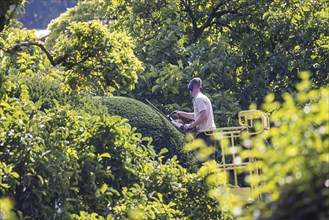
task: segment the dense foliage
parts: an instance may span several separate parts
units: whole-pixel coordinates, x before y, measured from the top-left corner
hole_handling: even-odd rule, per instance
[[[242,109],[247,109],[251,102],[261,103],[264,96],[271,92],[275,94],[276,99],[282,100],[282,94],[295,91],[294,86],[299,81],[298,72],[304,70],[312,71],[313,86],[318,87],[328,84],[328,13],[328,4],[324,1],[283,2],[274,0],[270,1],[220,1],[208,2],[177,0],[165,1],[81,1],[79,5],[71,9],[52,22],[49,27],[51,34],[47,41],[51,46],[55,40],[68,26],[71,21],[87,21],[93,19],[100,19],[114,31],[123,30],[133,37],[136,47],[135,52],[138,58],[143,62],[145,69],[139,77],[137,87],[129,96],[137,99],[146,98],[170,111],[176,109],[191,110],[191,105],[187,98],[186,85],[193,76],[199,76],[204,79],[204,90],[211,98],[214,103],[215,117],[217,126],[230,126],[235,125],[234,116]]]
[[[105,95],[112,94],[115,90],[126,91],[131,91],[136,83],[138,77],[137,72],[142,70],[142,64],[135,56],[133,50],[134,46],[131,39],[124,33],[110,32],[102,25],[100,21],[93,21],[82,23],[71,23],[66,33],[62,35],[58,38],[54,47],[55,60],[60,61],[64,71],[64,78],[68,85],[73,90],[79,90],[88,91],[97,95]]]
[[[129,124],[133,127],[137,128],[137,132],[141,133],[145,137],[153,137],[152,144],[154,146],[154,150],[158,153],[160,153],[162,149],[166,148],[169,151],[164,155],[166,159],[167,158],[171,158],[176,155],[178,159],[184,167],[188,169],[188,165],[187,156],[182,150],[184,143],[184,135],[179,132],[174,126],[170,124],[169,120],[146,104],[141,102],[140,101],[125,97],[102,97],[101,100],[102,104],[106,106],[108,110],[108,114],[113,115],[118,115],[129,120]]]
[[[118,116],[96,116],[90,115],[83,111],[70,110],[67,106],[59,106],[43,111],[39,111],[39,105],[29,101],[27,90],[23,88],[19,99],[6,96],[1,103],[1,181],[0,189],[1,195],[16,199],[16,214],[25,218],[42,219],[54,218],[58,219],[69,218],[72,214],[81,215],[85,213],[95,213],[100,216],[120,218],[129,216],[131,211],[137,211],[150,218],[183,218],[203,215],[205,209],[209,218],[225,216],[218,208],[216,201],[207,196],[208,189],[217,186],[204,187],[205,181],[208,175],[224,175],[219,171],[207,170],[207,164],[203,169],[207,171],[194,174],[190,174],[173,158],[162,164],[161,154],[167,152],[162,150],[160,154],[156,154],[151,145],[151,140],[144,138],[127,124],[127,121]],[[220,184],[225,185],[225,179]]]
[[[276,106],[281,105],[280,109],[271,116],[273,126],[265,136],[270,142],[270,146],[266,145],[262,136],[258,136],[250,140],[246,135],[244,143],[246,147],[253,149],[243,153],[245,157],[252,155],[258,159],[256,166],[260,167],[262,171],[260,177],[261,183],[259,187],[255,192],[255,196],[263,197],[263,201],[252,206],[250,215],[257,219],[269,219],[273,220],[288,219],[297,219],[304,220],[308,219],[323,220],[329,218],[329,184],[328,180],[329,174],[329,119],[328,115],[329,109],[329,90],[327,86],[316,90],[312,89],[309,79],[309,74],[305,72],[301,74],[302,81],[296,87],[298,92],[295,96],[287,93],[284,96],[284,102],[281,104],[274,100],[274,94],[267,95],[264,105],[265,108],[270,108]],[[257,180],[258,176],[254,176],[250,179]]]
[[[63,219],[220,219],[315,219],[324,220],[329,218],[328,172],[328,133],[329,129],[328,108],[329,7],[326,0],[285,1],[277,0],[226,1],[162,0],[157,1],[133,0],[83,0],[49,24],[51,34],[45,43],[38,40],[32,30],[22,29],[15,18],[23,7],[24,0],[1,1],[0,20],[0,218]],[[153,137],[144,136],[133,123],[135,119],[132,112],[126,118],[107,112],[113,107],[109,97],[101,97],[102,102],[92,96],[115,95],[133,98],[132,104],[138,107],[137,101],[147,98],[166,113],[176,109],[191,110],[192,104],[188,98],[186,84],[194,75],[204,79],[203,89],[213,102],[217,127],[237,125],[236,114],[242,109],[258,107],[271,115],[271,130],[253,138],[244,132],[238,145],[227,150],[240,153],[235,162],[244,161],[251,155],[255,157],[262,173],[258,176],[246,176],[246,182],[259,186],[254,188],[254,202],[246,204],[230,191],[226,174],[219,168],[218,163],[208,157],[215,150],[200,141],[189,142],[184,149],[194,149],[195,157],[203,160],[197,170],[185,169],[178,154],[174,156],[172,149],[178,150],[178,145],[166,142],[175,137],[170,133],[155,134],[156,130],[147,130]],[[138,110],[155,120],[169,122],[142,104]],[[219,134],[217,147],[229,147]],[[155,141],[161,137],[166,139],[161,141],[162,146]],[[304,73],[297,75],[304,70],[310,71],[309,75]],[[120,110],[127,108],[118,102]]]

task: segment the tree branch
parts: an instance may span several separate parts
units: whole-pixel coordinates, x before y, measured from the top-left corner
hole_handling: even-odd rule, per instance
[[[215,24],[221,24],[221,22],[217,21],[212,21],[215,19],[220,19],[223,15],[230,14],[238,14],[239,12],[238,13],[239,8],[235,10],[224,10],[220,11],[220,8],[225,5],[226,1],[222,1],[219,3],[213,8],[205,22],[200,26],[198,28],[197,23],[197,18],[195,17],[192,9],[190,0],[181,0],[181,4],[184,8],[183,9],[189,16],[191,20],[193,28],[193,39],[191,39],[190,43],[195,43],[201,36],[206,28],[213,26]]]
[[[18,45],[20,46],[38,46],[46,55],[49,60],[53,66],[59,65],[58,64],[58,63],[54,61],[53,57],[48,50],[47,50],[43,44],[35,42],[23,42]]]
[[[43,44],[36,42],[22,42],[16,45],[11,49],[10,49],[5,52],[11,53],[11,54],[22,50],[22,47],[27,46],[36,46],[40,48],[46,55],[50,62],[54,67],[64,62],[67,57],[67,55],[65,55],[56,59],[54,59],[50,52],[47,49]]]
[[[190,0],[187,0],[186,2],[183,0],[181,2],[181,4],[184,6],[183,11],[184,11],[188,14],[191,19],[194,32],[194,33],[198,32],[197,22],[196,21],[195,17],[191,8],[191,4]]]

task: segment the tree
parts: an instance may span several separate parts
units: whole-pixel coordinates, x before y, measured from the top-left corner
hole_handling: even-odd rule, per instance
[[[87,23],[73,23],[68,27],[67,32],[58,39],[54,47],[55,60],[63,61],[59,64],[63,67],[65,80],[72,90],[85,90],[93,93],[97,95],[102,95],[113,94],[114,91],[119,90],[123,92],[132,90],[137,82],[138,72],[143,69],[142,64],[135,56],[133,50],[134,46],[129,36],[124,33],[114,32],[109,32],[103,24],[99,21],[95,20]]]
[[[9,26],[12,21],[13,20],[17,17],[16,16],[22,12],[25,1],[26,0],[1,0],[0,19],[0,33],[4,30],[6,26]]]
[[[66,86],[66,90],[73,90],[81,92],[85,91],[97,95],[112,94],[115,90],[119,89],[124,93],[132,90],[137,82],[137,73],[143,69],[141,62],[136,57],[133,52],[134,47],[129,36],[124,33],[110,32],[99,21],[94,21],[90,23],[74,23],[70,28],[71,33],[67,32],[59,38],[56,47],[53,51],[49,51],[43,43],[37,40],[32,31],[24,30],[19,30],[11,28],[2,34],[11,36],[14,31],[16,35],[8,41],[5,37],[1,39],[2,51],[0,55],[2,58],[1,67],[6,74],[44,75],[62,80]]]
[[[327,64],[328,50],[325,41],[328,35],[328,16],[326,3],[320,1],[315,4],[310,1],[288,3],[281,6],[281,1],[260,1],[234,2],[218,1],[214,2],[186,1],[160,1],[152,3],[145,1],[140,1],[136,5],[132,0],[129,4],[117,6],[119,13],[113,15],[118,18],[117,27],[124,25],[139,42],[139,56],[149,70],[154,73],[152,77],[147,77],[148,84],[142,85],[141,92],[150,91],[142,86],[157,88],[164,84],[172,87],[183,88],[182,83],[197,74],[209,81],[210,94],[228,90],[237,100],[242,108],[247,108],[249,104],[255,101],[260,104],[264,96],[270,92],[274,92],[279,99],[284,92],[294,88],[294,84],[298,82],[298,70],[309,70],[315,73],[312,77],[317,87],[328,84]],[[170,65],[178,66],[181,72],[174,75],[175,82],[168,81],[168,72],[172,69]],[[166,93],[162,94],[161,90],[153,89],[152,92],[158,96],[165,96],[162,100],[166,100]],[[129,10],[135,17],[129,20],[126,16]],[[183,94],[182,89],[175,94]],[[176,101],[181,104],[181,99]]]
[[[59,35],[63,34],[66,30],[69,25],[74,22],[78,23],[81,22],[86,22],[94,20],[104,20],[107,24],[111,22],[109,20],[105,20],[104,16],[106,11],[105,8],[104,1],[95,0],[91,1],[81,1],[74,7],[68,9],[58,17],[50,21],[47,28],[51,33],[46,39],[46,47],[51,51]]]
[[[134,52],[145,68],[143,73],[139,74],[139,79],[136,89],[130,93],[117,91],[116,95],[123,95],[136,98],[145,97],[158,104],[165,110],[171,111],[178,108],[188,110],[191,106],[183,94],[187,94],[185,85],[194,76],[198,75],[205,80],[204,87],[214,103],[228,102],[228,109],[215,106],[216,122],[219,126],[227,126],[227,118],[232,118],[241,109],[245,109],[254,101],[261,103],[264,96],[270,92],[274,92],[278,100],[285,91],[294,92],[293,86],[298,80],[297,73],[301,70],[309,70],[315,73],[312,76],[317,87],[328,83],[327,64],[328,50],[326,41],[327,35],[327,20],[326,5],[321,1],[314,4],[309,1],[289,3],[281,5],[280,1],[267,1],[227,2],[223,1],[209,2],[174,0],[153,2],[143,1],[80,1],[77,6],[69,10],[51,23],[49,27],[51,34],[47,41],[49,50],[53,50],[54,40],[64,33],[70,22],[87,22],[94,19],[100,19],[105,24],[109,24],[108,29],[112,31],[120,31],[125,30],[134,41],[136,46]]]
[[[172,110],[176,108],[188,109],[190,105],[182,94],[187,94],[185,85],[194,76],[198,75],[205,80],[205,87],[215,103],[230,101],[228,110],[215,107],[216,121],[219,126],[227,126],[227,118],[232,117],[241,109],[245,109],[254,101],[260,104],[264,96],[271,92],[275,93],[277,98],[281,100],[281,96],[285,91],[295,92],[293,85],[299,81],[297,74],[299,70],[308,70],[313,72],[314,87],[328,84],[327,64],[328,50],[326,42],[328,22],[325,3],[321,1],[314,4],[310,1],[288,3],[281,5],[281,1],[264,1],[230,2],[223,1],[209,2],[174,0],[153,2],[145,1],[107,1],[100,4],[96,1],[92,4],[105,9],[94,16],[112,22],[109,28],[113,30],[128,30],[136,43],[136,54],[145,65],[145,69],[134,92],[129,94],[130,97],[146,97],[156,104],[161,99],[162,108]],[[67,19],[84,19],[80,16],[71,15],[67,13],[63,19],[58,19],[56,24],[52,22],[52,28],[61,27]],[[83,1],[71,12],[85,9],[87,4]],[[92,13],[87,13],[86,17],[92,17]],[[215,96],[219,93],[224,96]],[[230,110],[232,115],[227,114]]]
[[[195,67],[186,67],[187,62],[193,64],[198,54],[192,54],[199,50],[199,46],[192,48],[191,54],[183,48],[188,46],[188,39],[182,35],[191,32],[185,29],[188,25],[186,21],[182,22],[177,16],[180,11],[176,4],[169,4],[162,2],[158,4],[148,2],[135,4],[134,2],[119,2],[115,5],[107,1],[105,5],[96,1],[92,2],[94,3],[82,1],[80,5],[70,10],[51,23],[50,28],[52,33],[46,44],[52,45],[53,41],[63,28],[67,27],[67,20],[84,20],[89,19],[94,15],[96,19],[101,17],[106,21],[113,21],[109,27],[113,30],[122,30],[128,28],[134,39],[138,42],[135,50],[137,55],[141,58],[146,66],[144,74],[141,74],[137,90],[127,95],[136,98],[144,97],[152,99],[153,103],[158,103],[157,98],[161,96],[162,104],[170,110],[174,107],[183,108],[187,108],[186,97],[177,96],[177,94],[186,94],[185,85],[188,81],[195,73]],[[109,11],[102,11],[95,13],[86,10],[91,4],[95,8],[109,9]],[[205,82],[205,88],[209,82],[208,88],[212,88],[218,81]],[[126,15],[131,14],[137,19],[131,23]],[[80,11],[85,11],[84,16],[80,16]],[[152,13],[144,13],[146,6],[148,11]],[[227,82],[227,86],[233,83]],[[233,100],[232,106],[236,105]],[[162,31],[154,31],[157,29]],[[223,78],[224,82],[227,79]],[[171,104],[178,103],[175,105]]]
[[[236,42],[237,47],[241,49],[241,60],[243,60],[241,67],[241,81],[238,83],[239,93],[243,99],[250,103],[253,101],[249,97],[260,97],[255,100],[260,105],[259,98],[264,96],[270,92],[274,92],[277,99],[282,99],[281,95],[287,92],[291,93],[296,92],[294,85],[299,82],[298,72],[305,70],[312,72],[311,80],[315,83],[312,85],[317,88],[328,84],[327,64],[328,54],[327,44],[325,40],[328,36],[328,31],[326,27],[328,20],[327,5],[323,2],[314,3],[313,1],[295,2],[283,1],[270,1],[266,8],[259,10],[251,10],[250,16],[246,19],[236,24],[235,31],[241,34],[236,34],[238,40]],[[266,89],[259,89],[255,90],[254,88],[262,88]]]
[[[15,198],[17,213],[24,217],[47,218],[127,218],[131,217],[160,218],[232,219],[234,214],[242,213],[242,217],[283,219],[303,212],[303,216],[324,219],[328,218],[328,116],[327,62],[328,57],[327,32],[327,6],[325,1],[314,4],[310,1],[296,2],[268,1],[224,2],[176,1],[151,1],[94,1],[89,4],[85,1],[57,20],[63,24],[53,36],[68,47],[53,44],[48,48],[39,42],[34,42],[35,38],[31,32],[8,27],[1,32],[1,70],[8,80],[2,85],[3,91],[0,108],[0,196]],[[41,110],[43,101],[31,102],[27,88],[26,77],[34,75],[57,79],[72,73],[78,73],[89,80],[93,73],[90,69],[93,64],[96,69],[102,86],[101,91],[90,87],[94,82],[80,81],[79,88],[91,92],[113,92],[112,88],[118,88],[117,94],[124,93],[128,96],[158,99],[163,108],[189,108],[182,94],[186,91],[185,83],[192,77],[199,74],[206,79],[205,84],[211,93],[219,93],[218,97],[210,97],[216,102],[226,100],[230,105],[222,107],[229,113],[229,107],[235,110],[248,105],[252,101],[258,103],[266,92],[275,92],[267,97],[263,110],[274,110],[272,117],[273,128],[268,134],[270,147],[264,144],[263,136],[251,138],[244,134],[242,145],[251,150],[241,152],[242,159],[251,152],[258,159],[257,164],[262,167],[261,184],[255,193],[265,199],[241,208],[227,187],[227,177],[219,168],[215,161],[209,160],[195,173],[188,173],[174,157],[163,163],[163,151],[156,155],[148,137],[144,138],[121,117],[88,112],[57,103]],[[122,88],[102,83],[108,73],[96,68],[101,64],[109,64],[107,58],[117,58],[111,49],[104,57],[98,47],[103,46],[101,36],[108,42],[123,33],[123,29],[133,38],[113,41],[115,49],[119,45],[137,46],[134,50],[139,59],[133,59],[132,80],[141,60],[146,68],[140,78],[138,89],[131,93],[122,89],[131,86],[123,82]],[[92,4],[103,9],[92,22],[93,13],[82,15],[81,20],[66,25],[63,21],[79,9],[86,9]],[[311,68],[316,68],[310,79],[302,73],[302,81],[295,89],[288,86],[294,81],[301,81],[294,75],[299,68]],[[0,199],[0,210],[11,216],[9,210],[14,205],[10,200]],[[116,74],[122,73],[116,69],[125,67],[120,59],[110,68]],[[22,83],[18,86],[12,81],[11,75],[17,76]],[[312,19],[305,24],[300,16],[309,14]],[[206,147],[197,141],[188,146]],[[318,28],[312,29],[312,25],[318,24]],[[91,71],[85,76],[84,69]],[[273,74],[280,70],[280,76]],[[251,181],[255,180],[254,176],[250,176]]]

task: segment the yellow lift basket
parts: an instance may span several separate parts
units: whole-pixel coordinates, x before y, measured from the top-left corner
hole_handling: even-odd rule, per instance
[[[235,138],[240,138],[241,132],[247,132],[251,135],[255,135],[266,131],[270,129],[270,124],[268,115],[261,111],[257,110],[246,110],[244,111],[240,111],[238,115],[239,123],[240,126],[234,127],[229,127],[219,128],[211,130],[203,130],[198,132],[204,132],[208,135],[214,135],[221,138],[229,138],[230,148],[236,148]],[[256,160],[256,159],[250,156],[247,161],[237,163],[236,159],[238,156],[236,150],[232,149],[228,152],[225,152],[225,149],[221,147],[221,161],[219,165],[221,170],[225,172],[229,172],[233,173],[233,182],[231,189],[232,193],[238,195],[242,200],[249,201],[253,201],[252,191],[256,186],[251,185],[246,187],[245,186],[241,187],[238,180],[238,170],[245,170],[248,164],[254,165]],[[248,171],[250,174],[254,174],[259,175],[260,169],[253,165],[254,169]],[[225,158],[230,155],[232,158],[232,162],[227,162]],[[256,123],[262,125],[256,129],[254,127]]]

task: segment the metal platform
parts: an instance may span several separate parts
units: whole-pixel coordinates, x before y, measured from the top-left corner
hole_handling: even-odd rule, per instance
[[[268,115],[258,110],[246,110],[238,113],[239,121],[239,126],[235,127],[229,127],[219,128],[211,130],[202,130],[198,132],[204,132],[208,135],[212,135],[214,139],[219,141],[224,138],[229,139],[229,149],[223,147],[219,145],[221,152],[221,157],[216,159],[218,160],[220,169],[228,173],[228,175],[233,173],[233,179],[231,190],[233,194],[240,196],[242,200],[249,201],[253,201],[252,191],[259,184],[246,186],[239,181],[238,176],[238,171],[255,175],[257,177],[259,177],[260,168],[255,165],[256,159],[251,156],[245,161],[236,160],[240,158],[236,149],[237,146],[236,141],[240,139],[242,132],[246,132],[250,135],[256,135],[264,132],[270,129],[270,123]],[[227,157],[230,157],[231,161],[227,161]],[[249,169],[246,169],[248,165]]]

